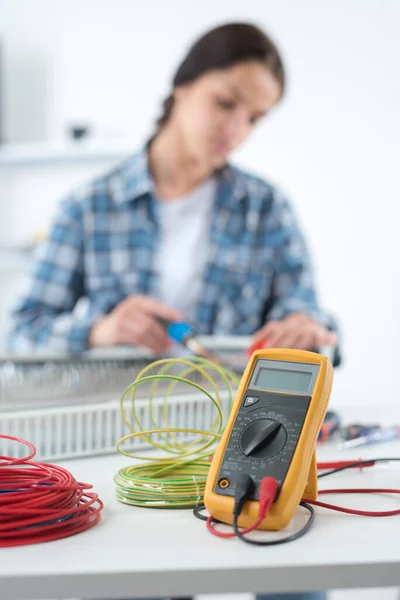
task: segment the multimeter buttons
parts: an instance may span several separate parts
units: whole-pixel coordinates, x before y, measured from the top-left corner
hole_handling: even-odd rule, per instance
[[[287,439],[286,431],[282,424],[272,419],[258,419],[246,426],[241,435],[239,442],[240,448],[244,455],[255,458],[269,458],[278,454],[285,446]]]

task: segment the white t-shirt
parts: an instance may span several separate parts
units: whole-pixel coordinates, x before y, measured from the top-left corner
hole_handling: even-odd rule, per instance
[[[157,200],[159,214],[160,234],[159,247],[155,257],[155,268],[160,277],[160,299],[168,306],[181,312],[187,319],[191,320],[195,318],[195,309],[200,293],[203,273],[207,258],[209,242],[211,215],[216,192],[216,177],[211,177],[200,184],[192,191],[174,200],[163,201]]]

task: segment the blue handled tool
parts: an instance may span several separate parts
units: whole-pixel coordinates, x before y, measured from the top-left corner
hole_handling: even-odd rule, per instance
[[[363,436],[367,435],[381,428],[379,424],[366,425],[364,424],[355,423],[342,427],[340,431],[341,436],[344,441],[356,439]]]
[[[184,346],[194,354],[211,361],[217,364],[221,364],[218,358],[204,347],[203,345],[199,343],[191,326],[185,322],[173,322],[160,318],[156,318],[164,328],[170,339]]]
[[[343,449],[386,442],[392,441],[400,437],[400,426],[393,426],[395,427],[390,427],[378,429],[367,434],[361,436],[357,438],[345,441],[338,445],[338,449]]]

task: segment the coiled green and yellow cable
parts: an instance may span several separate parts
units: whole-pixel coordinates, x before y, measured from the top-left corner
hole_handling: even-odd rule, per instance
[[[119,501],[133,505],[160,508],[190,508],[202,503],[211,457],[226,425],[220,391],[227,391],[228,415],[233,404],[233,387],[238,385],[239,379],[231,370],[199,357],[191,357],[187,359],[165,359],[154,362],[143,369],[123,393],[120,404],[122,417],[130,432],[118,441],[117,448],[119,452],[134,459],[148,461],[143,465],[137,464],[121,469],[114,478],[117,488],[116,494]],[[177,385],[183,383],[191,386],[207,396],[215,408],[215,417],[208,431],[204,430],[175,428],[169,423],[168,412],[168,403]],[[151,383],[149,394],[149,408],[150,422],[154,428],[146,430],[139,418],[135,405],[137,386]],[[141,453],[134,453],[123,449],[123,443],[136,437],[145,440],[152,449],[157,451],[157,455],[145,456]],[[157,423],[154,410],[154,402],[159,385],[166,380],[170,382],[163,397],[162,417],[163,423]],[[126,403],[130,396],[130,420],[127,414]],[[196,382],[200,375],[203,385]],[[148,374],[155,369],[159,369],[156,374]],[[151,437],[157,433],[157,442]],[[180,368],[182,372],[175,373]],[[159,456],[160,450],[164,455]]]

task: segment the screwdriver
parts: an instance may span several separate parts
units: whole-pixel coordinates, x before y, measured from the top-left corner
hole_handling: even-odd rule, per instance
[[[379,424],[366,425],[362,424],[354,423],[341,428],[340,432],[342,439],[346,441],[356,439],[365,435],[372,433],[380,428]]]
[[[173,322],[157,317],[158,322],[163,326],[170,339],[184,346],[194,354],[215,363],[219,365],[221,364],[218,358],[208,350],[198,341],[192,328],[187,322]]]

